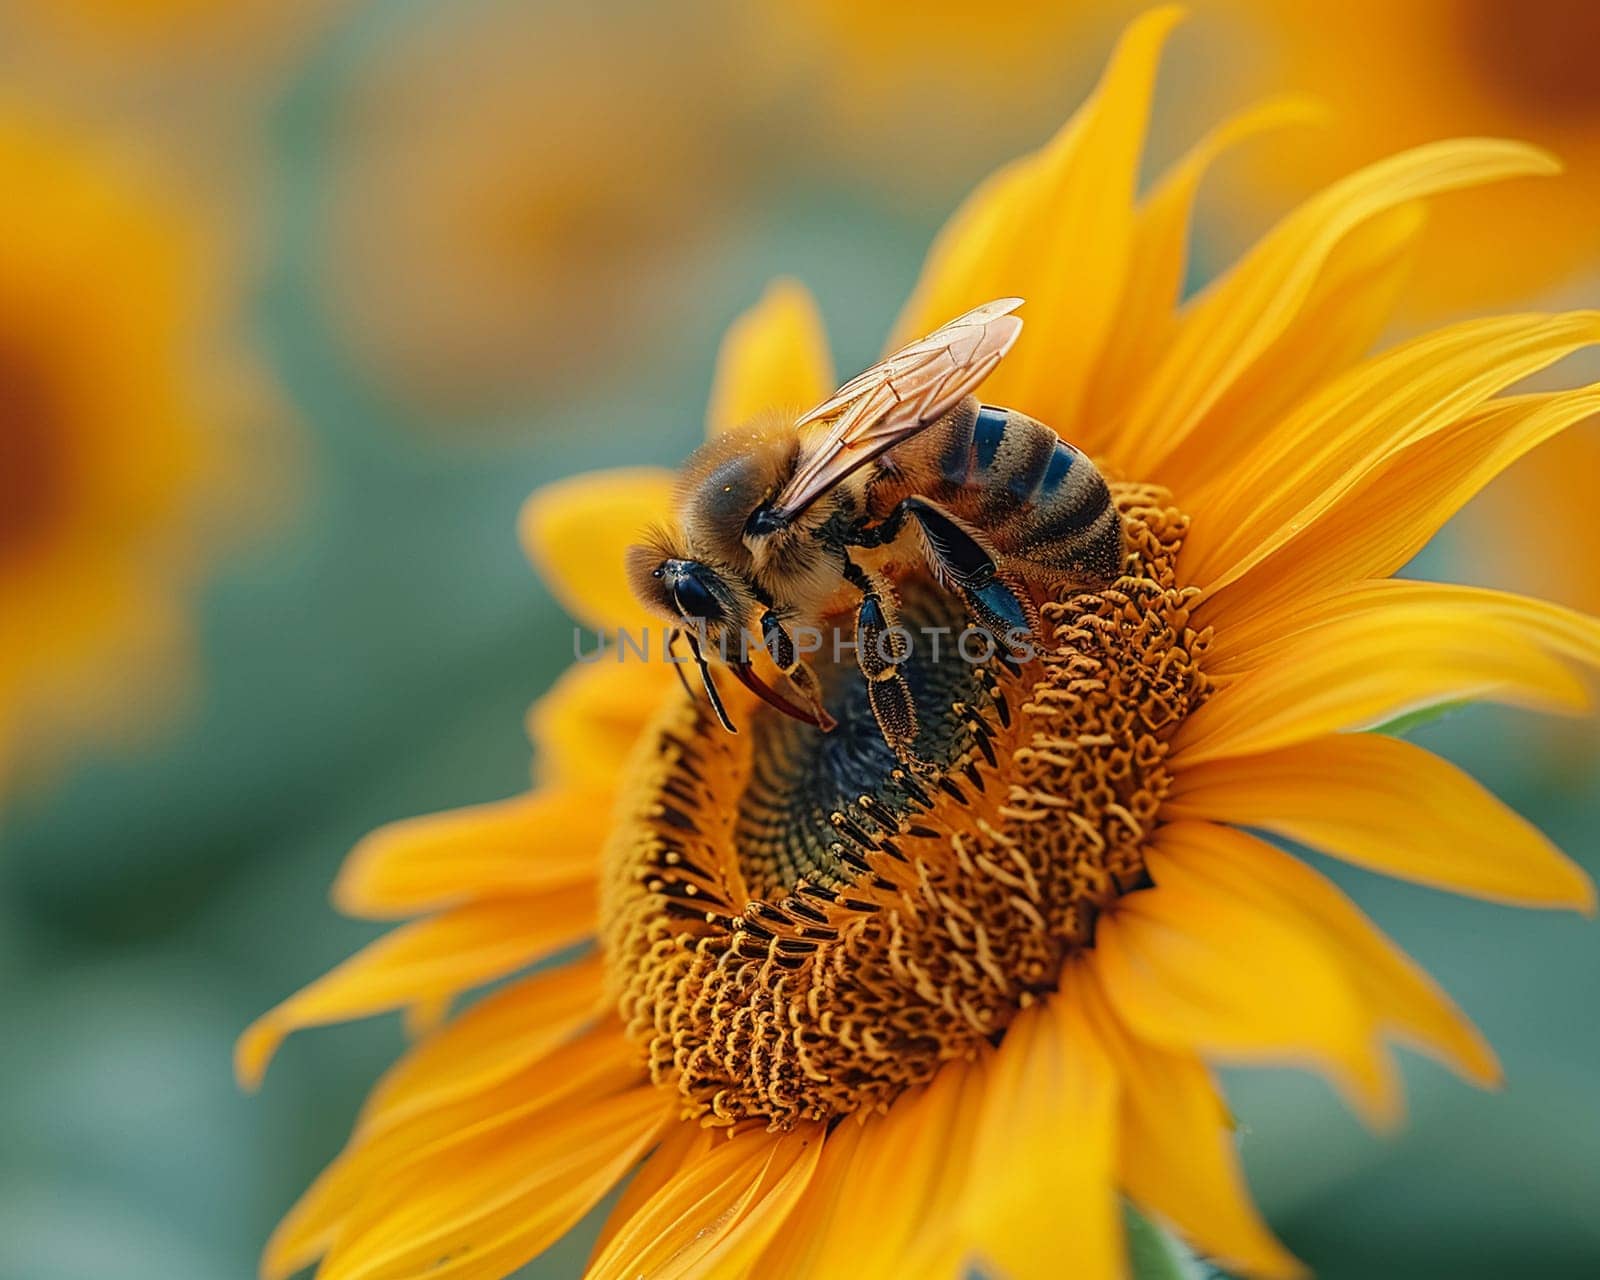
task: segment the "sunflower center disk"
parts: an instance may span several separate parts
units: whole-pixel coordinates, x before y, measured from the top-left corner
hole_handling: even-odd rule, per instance
[[[1600,78],[1595,75],[1594,50],[1600,47],[1600,7],[1591,0],[1550,0],[1531,6],[1506,5],[1502,0],[1468,0],[1458,15],[1467,55],[1480,70],[1488,86],[1512,108],[1526,113],[1541,124],[1582,124],[1600,118]]]
[[[0,560],[32,543],[47,527],[58,498],[60,462],[59,413],[44,375],[26,351],[0,338]]]
[[[964,624],[954,599],[919,579],[903,582],[905,622],[916,637],[910,675],[920,721],[918,770],[902,770],[881,740],[852,657],[815,659],[839,727],[829,734],[762,712],[737,738],[720,732],[699,707],[675,693],[642,743],[635,783],[607,856],[602,936],[618,1006],[658,1082],[680,1092],[686,1115],[724,1124],[760,1119],[776,1127],[880,1106],[1004,1030],[1017,1011],[1054,984],[1065,956],[1092,941],[1096,916],[1109,901],[1146,883],[1142,849],[1167,788],[1167,740],[1207,693],[1198,660],[1202,640],[1188,625],[1195,592],[1179,586],[1173,569],[1188,521],[1156,487],[1113,484],[1129,535],[1126,574],[1109,590],[1045,602],[1036,658],[1016,673],[954,643]],[[935,661],[928,629],[952,627]]]

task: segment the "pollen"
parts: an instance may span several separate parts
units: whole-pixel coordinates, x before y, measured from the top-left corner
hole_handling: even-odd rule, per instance
[[[1066,956],[1093,943],[1096,918],[1114,898],[1149,885],[1142,851],[1168,787],[1168,740],[1208,692],[1199,662],[1206,638],[1189,624],[1196,593],[1180,585],[1175,570],[1188,520],[1156,486],[1112,483],[1128,537],[1123,576],[1109,589],[1044,601],[1034,657],[1024,663],[970,663],[950,645],[937,659],[919,642],[909,670],[922,726],[909,767],[888,752],[870,715],[852,655],[816,666],[838,726],[830,735],[762,711],[739,736],[722,733],[699,705],[675,694],[641,741],[618,828],[606,852],[602,937],[612,995],[656,1082],[677,1090],[685,1117],[718,1126],[760,1121],[773,1128],[888,1106],[899,1093],[1002,1036],[1015,1013],[1052,988]],[[904,617],[919,637],[939,620],[961,630],[952,596],[910,577],[900,584]]]

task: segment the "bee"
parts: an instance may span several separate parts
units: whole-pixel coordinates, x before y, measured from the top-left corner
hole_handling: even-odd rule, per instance
[[[1019,298],[1003,298],[973,309],[866,370],[797,420],[772,422],[712,439],[687,460],[676,495],[676,530],[656,530],[626,554],[630,585],[642,604],[669,623],[668,652],[685,636],[709,701],[724,728],[736,732],[718,693],[706,650],[769,706],[827,731],[836,724],[823,705],[822,688],[792,634],[854,604],[854,650],[882,738],[902,760],[911,759],[919,718],[905,666],[910,656],[910,633],[898,626],[898,598],[884,566],[901,542],[910,541],[937,584],[960,599],[975,622],[1010,652],[1040,624],[1035,599],[1067,584],[1092,589],[1113,581],[1122,568],[1124,534],[1106,482],[1090,460],[1048,426],[1016,410],[981,403],[974,393],[1016,341],[1022,329]],[[753,620],[786,688],[774,689],[756,673],[743,639]]]

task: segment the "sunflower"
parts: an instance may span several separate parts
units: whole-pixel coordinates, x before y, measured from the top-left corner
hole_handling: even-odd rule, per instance
[[[1470,321],[1368,357],[1424,228],[1419,202],[1438,191],[1552,169],[1543,153],[1508,141],[1439,142],[1358,172],[1301,206],[1200,296],[1178,305],[1195,186],[1221,150],[1279,117],[1270,107],[1222,125],[1139,197],[1135,189],[1152,80],[1175,12],[1159,9],[1130,26],[1093,95],[1053,141],[983,183],[937,240],[893,339],[922,333],[981,300],[1026,296],[1024,336],[982,393],[1054,425],[1101,461],[1128,533],[1123,575],[1111,588],[1044,601],[1038,653],[1019,669],[914,670],[919,712],[943,747],[925,772],[906,772],[881,747],[851,670],[820,672],[838,729],[826,735],[733,701],[745,733],[726,735],[660,662],[579,664],[531,713],[539,773],[526,795],[384,828],[355,849],[334,890],[340,907],[366,917],[418,916],[265,1015],[240,1040],[238,1071],[252,1085],[290,1030],[399,1007],[432,1024],[458,994],[553,958],[428,1031],[376,1087],[343,1151],[269,1242],[263,1273],[281,1277],[321,1256],[325,1280],[505,1276],[557,1239],[632,1171],[601,1232],[589,1276],[955,1276],[974,1263],[1002,1276],[1112,1276],[1124,1270],[1119,1194],[1226,1266],[1264,1277],[1300,1271],[1250,1206],[1213,1063],[1293,1063],[1318,1071],[1375,1127],[1394,1125],[1402,1108],[1390,1042],[1418,1047],[1484,1087],[1499,1079],[1494,1055],[1448,998],[1333,885],[1257,831],[1407,879],[1516,905],[1593,910],[1592,885],[1543,835],[1450,765],[1400,738],[1361,731],[1437,703],[1474,698],[1567,713],[1586,706],[1583,669],[1600,663],[1600,622],[1532,598],[1388,577],[1493,473],[1543,438],[1600,407],[1600,389],[1500,395],[1523,376],[1600,337],[1600,314],[1516,315]],[[623,546],[670,507],[671,475],[633,468],[561,482],[531,498],[522,525],[533,560],[578,619],[597,628],[638,625],[621,566]],[[797,284],[781,282],[732,330],[721,353],[709,429],[718,433],[782,398],[820,399],[834,381],[814,305]],[[937,615],[946,597],[906,574],[905,607]]]
[[[1511,299],[1600,267],[1593,212],[1600,203],[1600,78],[1594,74],[1593,50],[1600,44],[1600,7],[1583,0],[1548,0],[1516,7],[1490,0],[1414,0],[1402,5],[1360,0],[1334,5],[1288,5],[1232,0],[1271,74],[1319,96],[1335,109],[1326,134],[1312,147],[1287,147],[1263,155],[1262,177],[1275,183],[1317,181],[1400,147],[1465,132],[1526,138],[1559,154],[1568,169],[1557,183],[1512,182],[1439,209],[1406,301],[1411,314],[1453,311],[1481,304],[1486,298]]]
[[[230,392],[198,368],[210,288],[204,237],[105,144],[11,106],[0,106],[0,177],[6,216],[0,242],[0,780],[15,769],[24,743],[32,765],[72,740],[118,732],[174,690],[186,637],[185,599],[200,561],[200,518],[208,514],[227,461],[214,434]]]

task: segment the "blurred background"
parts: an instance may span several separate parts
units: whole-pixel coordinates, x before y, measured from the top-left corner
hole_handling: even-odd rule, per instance
[[[363,1092],[405,1041],[392,1017],[296,1037],[253,1099],[234,1087],[230,1045],[247,1021],[377,932],[333,914],[325,890],[349,845],[385,820],[509,794],[527,783],[522,713],[569,659],[568,624],[521,559],[513,528],[519,501],[540,482],[619,461],[676,462],[697,441],[719,334],[778,272],[801,276],[820,297],[842,372],[871,361],[938,225],[975,180],[1052,132],[1084,93],[1131,4],[773,1],[763,4],[542,0],[3,0],[0,35],[0,1278],[244,1278],[271,1226],[343,1140]],[[1600,1275],[1600,930],[1593,922],[1463,902],[1323,863],[1467,1009],[1503,1055],[1510,1085],[1486,1096],[1409,1057],[1412,1121],[1395,1140],[1371,1138],[1310,1078],[1268,1071],[1230,1074],[1252,1185],[1289,1245],[1326,1277]],[[1600,7],[1581,2],[1291,5],[1200,3],[1167,58],[1152,155],[1172,157],[1210,113],[1274,89],[1309,89],[1334,109],[1313,145],[1228,169],[1211,183],[1193,268],[1196,285],[1316,181],[1401,145],[1453,133],[1506,133],[1550,145],[1570,167],[1561,181],[1445,201],[1436,224],[1453,269],[1423,265],[1404,327],[1473,309],[1600,301]],[[1527,460],[1446,531],[1417,572],[1528,589],[1600,610],[1600,433],[1588,426]],[[1474,709],[1417,730],[1600,873],[1600,734]],[[576,1239],[526,1273],[570,1277],[587,1247]]]

